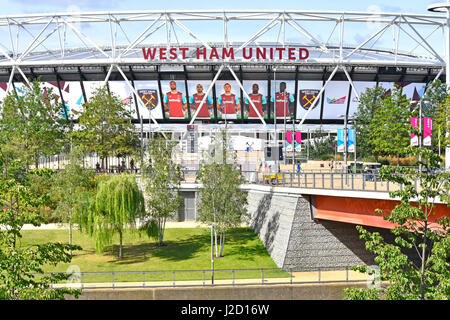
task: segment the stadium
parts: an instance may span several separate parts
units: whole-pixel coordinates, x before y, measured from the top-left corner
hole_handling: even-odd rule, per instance
[[[263,155],[259,153],[252,156],[250,162],[245,151],[262,151],[265,146],[283,146],[285,158],[295,160],[291,143],[283,144],[291,131],[297,132],[296,151],[302,150],[302,141],[308,140],[308,131],[319,129],[336,135],[336,129],[349,124],[358,106],[359,96],[367,87],[382,86],[389,90],[399,84],[407,97],[417,101],[423,96],[426,84],[435,79],[446,80],[445,56],[438,54],[435,43],[442,44],[442,35],[445,31],[447,18],[444,14],[416,14],[373,12],[347,12],[244,10],[216,11],[212,10],[174,11],[109,12],[81,12],[8,16],[0,17],[0,100],[12,89],[20,95],[27,83],[39,77],[44,87],[52,88],[66,106],[64,113],[76,122],[74,111],[81,111],[83,103],[91,97],[93,90],[105,84],[125,104],[129,106],[136,129],[144,143],[155,132],[170,132],[172,139],[185,141],[187,125],[193,125],[200,138],[210,136],[225,126],[233,136],[240,137],[234,149],[246,155],[246,169],[252,170]],[[352,44],[348,44],[348,34],[363,27],[368,28],[372,33]],[[203,139],[199,146],[207,150],[210,139]]]
[[[438,12],[419,14],[376,12],[280,10],[156,10],[152,11],[75,12],[0,16],[0,102],[12,91],[20,97],[32,80],[40,79],[43,88],[50,89],[64,105],[63,116],[77,126],[78,116],[97,88],[106,86],[128,109],[143,151],[151,138],[158,134],[177,142],[176,161],[184,171],[180,191],[184,201],[175,220],[180,221],[196,221],[200,187],[197,174],[201,164],[212,152],[215,137],[224,129],[231,135],[235,162],[246,180],[240,187],[248,191],[248,212],[253,218],[251,225],[279,268],[304,271],[319,268],[330,269],[372,263],[354,226],[363,225],[386,234],[391,227],[374,209],[393,210],[394,204],[389,192],[400,190],[401,185],[378,180],[377,176],[348,171],[347,160],[353,158],[356,165],[358,143],[353,139],[353,150],[346,142],[342,152],[333,144],[334,152],[344,153],[344,162],[328,167],[328,158],[310,171],[295,169],[298,160],[308,163],[311,133],[318,132],[325,137],[336,137],[343,127],[346,141],[354,121],[361,95],[366,89],[380,86],[388,90],[399,87],[406,96],[420,105],[428,83],[437,79],[450,84],[450,13]],[[64,154],[40,158],[39,166],[60,169],[60,163],[66,161]],[[112,170],[119,168],[122,159],[130,168],[130,159],[109,158],[108,162]],[[448,207],[441,201],[436,206],[439,217],[448,216]],[[85,159],[88,166],[95,168],[100,158],[92,153]],[[430,6],[429,11],[448,10],[449,5]],[[446,148],[446,167],[450,167],[450,149]]]

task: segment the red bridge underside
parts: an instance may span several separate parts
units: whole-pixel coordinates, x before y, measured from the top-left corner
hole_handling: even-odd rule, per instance
[[[400,201],[357,198],[326,196],[316,195],[316,211],[314,218],[323,220],[327,220],[347,223],[368,226],[390,229],[394,229],[395,225],[383,219],[383,216],[388,216],[394,207],[400,203]],[[444,204],[436,204],[434,209],[435,213],[429,219],[431,229],[439,226],[435,221],[444,216],[450,217],[450,207]],[[375,212],[376,209],[384,210],[382,215]]]

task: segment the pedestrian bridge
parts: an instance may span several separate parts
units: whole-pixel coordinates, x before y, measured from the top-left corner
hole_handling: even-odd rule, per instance
[[[392,198],[389,193],[402,189],[402,185],[382,180],[379,176],[362,173],[328,172],[308,172],[299,174],[291,172],[281,172],[277,174],[267,174],[255,172],[243,172],[243,176],[249,182],[243,188],[249,191],[272,193],[289,196],[304,196],[311,200],[312,219],[325,220],[389,229],[395,228],[390,222],[384,220],[384,216],[389,215],[393,208],[400,203],[399,199]],[[435,198],[435,214],[431,218],[430,222],[432,226],[436,226],[435,221],[443,216],[450,216],[450,207]],[[182,190],[198,190],[201,186],[195,175],[186,172],[182,186]],[[414,181],[413,185],[420,190],[420,181]],[[375,213],[377,209],[383,210],[383,214]]]

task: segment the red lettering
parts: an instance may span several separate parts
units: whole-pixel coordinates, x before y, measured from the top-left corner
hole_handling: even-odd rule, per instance
[[[266,52],[266,48],[256,48],[256,58],[259,59],[267,59]]]
[[[276,52],[277,50],[279,54],[279,59],[282,59],[283,57],[283,53],[285,49],[286,48],[276,48]]]
[[[222,51],[222,57],[223,59],[228,58],[234,59],[234,49],[232,48],[226,49],[228,48],[223,48]]]
[[[177,52],[176,54],[177,48],[171,48],[170,51],[170,59],[173,60],[177,59]]]
[[[214,58],[219,59],[218,53],[216,48],[212,48],[209,59],[213,59]]]
[[[203,59],[206,59],[206,48],[200,49],[201,48],[197,48],[197,59],[200,59],[200,56],[203,56]]]
[[[149,58],[153,60],[155,58],[156,48],[146,48],[148,49],[142,48],[143,53],[144,57],[145,60],[149,60]]]
[[[160,48],[159,51],[159,57],[162,61],[163,60],[167,59],[166,54],[167,48]]]
[[[182,52],[182,59],[186,59],[186,51],[190,50],[187,48],[180,48],[179,50],[183,51]]]
[[[288,54],[289,60],[293,60],[297,59],[295,57],[295,48],[289,48],[288,50]]]
[[[274,56],[273,48],[270,48],[270,60],[273,60]]]
[[[309,55],[309,51],[305,48],[300,48],[299,51],[299,58],[302,60],[308,59]]]
[[[248,55],[246,54],[247,50],[247,48],[243,48],[243,58],[246,59],[251,59],[253,54],[252,53],[252,48],[249,48],[249,53]]]

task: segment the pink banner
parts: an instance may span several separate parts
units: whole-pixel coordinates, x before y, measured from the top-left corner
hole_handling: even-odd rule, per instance
[[[293,141],[292,133],[294,132],[290,131],[287,131],[286,134],[286,139],[289,144],[292,144],[292,139]]]
[[[418,146],[418,136],[416,134],[412,133],[411,132],[410,138],[411,136],[411,145],[414,146]],[[419,125],[419,121],[417,117],[411,117],[410,119],[412,127],[415,128],[417,128]]]
[[[295,141],[299,144],[301,144],[301,132],[296,132],[295,139]]]
[[[423,145],[426,146],[431,146],[432,144],[432,121],[430,117],[425,117],[423,120]]]

